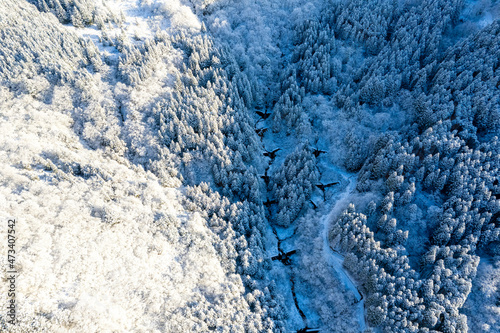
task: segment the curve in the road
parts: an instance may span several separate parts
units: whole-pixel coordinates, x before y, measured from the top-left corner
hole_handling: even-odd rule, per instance
[[[331,227],[330,222],[341,213],[341,210],[345,208],[348,203],[348,198],[355,188],[355,182],[349,178],[349,183],[345,190],[336,201],[331,208],[329,214],[325,215],[322,220],[323,230],[323,251],[325,258],[330,266],[332,267],[339,279],[344,285],[346,289],[353,293],[356,299],[357,307],[357,316],[360,328],[363,332],[367,327],[365,316],[363,296],[355,282],[343,266],[344,257],[330,245],[328,234]]]

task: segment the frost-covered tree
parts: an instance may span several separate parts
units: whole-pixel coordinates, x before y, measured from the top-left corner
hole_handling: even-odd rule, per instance
[[[286,157],[282,165],[271,177],[272,196],[278,200],[278,207],[275,224],[282,226],[289,226],[296,218],[304,205],[311,196],[319,177],[316,166],[316,162],[311,150],[307,144],[303,144],[295,149],[295,151]]]

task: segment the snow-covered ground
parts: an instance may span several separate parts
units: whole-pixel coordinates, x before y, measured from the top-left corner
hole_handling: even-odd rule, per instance
[[[27,96],[17,98],[0,87],[0,168],[2,172],[0,194],[2,227],[1,236],[6,239],[6,218],[16,218],[16,269],[19,273],[16,286],[19,325],[18,332],[34,331],[38,328],[52,332],[113,332],[120,331],[175,332],[192,321],[178,311],[193,302],[203,303],[205,299],[219,299],[218,303],[232,302],[233,312],[242,306],[235,303],[243,288],[238,276],[226,276],[212,244],[213,235],[206,225],[206,221],[196,213],[187,213],[180,203],[183,196],[179,189],[166,187],[151,173],[132,165],[128,161],[111,159],[98,151],[88,148],[71,129],[71,118]],[[7,303],[7,284],[1,283],[2,305]],[[7,241],[1,242],[0,251],[7,254]],[[2,272],[6,272],[6,260],[1,261]],[[195,330],[204,331],[202,325]]]
[[[270,210],[269,226],[266,233],[266,245],[268,256],[272,257],[278,255],[278,238],[282,252],[297,250],[297,253],[291,256],[291,266],[286,266],[278,261],[274,261],[268,278],[276,281],[279,289],[284,298],[289,316],[287,323],[290,331],[298,330],[304,327],[314,328],[318,327],[326,331],[331,329],[333,323],[327,323],[329,316],[345,313],[342,302],[338,303],[339,307],[329,309],[325,314],[325,309],[320,310],[317,304],[328,304],[328,299],[335,298],[337,294],[346,294],[347,300],[352,296],[352,306],[355,307],[354,321],[348,331],[363,332],[367,327],[364,315],[364,302],[353,279],[342,265],[343,257],[332,249],[329,238],[329,232],[331,224],[350,203],[350,198],[356,187],[355,175],[344,171],[340,168],[327,162],[331,157],[321,157],[317,159],[317,164],[323,183],[340,182],[335,188],[326,190],[324,195],[318,188],[313,192],[312,201],[318,205],[318,214],[310,214],[310,204],[306,204],[304,211],[307,216],[303,219],[299,219],[288,228],[276,226],[274,220],[273,209]],[[269,160],[269,175],[277,171],[281,166],[285,158],[295,150],[298,144],[296,138],[284,134],[267,131],[263,137],[262,144],[267,150],[280,149],[275,160]],[[317,280],[327,279],[335,289],[325,288],[323,292],[311,292],[310,288],[314,288],[314,283],[304,278],[301,271],[309,258],[314,258],[314,265],[321,266],[324,270],[315,272]],[[314,244],[319,240],[322,248],[314,248],[314,253],[309,253],[305,248],[305,243]],[[271,119],[259,122],[259,128],[271,128]],[[300,232],[304,228],[310,228],[310,233]],[[294,283],[295,299],[292,290],[292,283]],[[266,194],[267,199],[273,199],[270,194]],[[317,143],[322,144],[322,140],[313,140]]]
[[[479,264],[477,276],[473,284],[472,291],[464,306],[463,311],[470,319],[470,332],[500,332],[500,326],[498,318],[500,318],[500,313],[498,305],[500,282],[500,269],[499,264],[490,258],[483,258]],[[478,313],[478,309],[481,309],[480,314]]]
[[[425,19],[409,21],[406,39],[420,37],[394,53],[406,40],[390,45],[394,22],[388,1],[369,3],[376,14],[367,13],[363,2],[348,1],[357,10],[328,23],[324,13],[340,1],[206,0],[111,0],[65,1],[66,18],[53,0],[54,14],[44,12],[42,1],[28,1],[0,0],[0,32],[7,37],[0,42],[0,165],[0,219],[16,218],[16,252],[18,325],[14,332],[208,332],[274,332],[273,319],[291,333],[306,327],[341,333],[371,331],[365,311],[365,299],[354,277],[343,267],[344,257],[332,246],[330,232],[339,215],[354,201],[363,210],[372,198],[378,213],[388,191],[399,196],[383,209],[390,215],[394,205],[403,204],[397,191],[413,182],[412,207],[414,221],[405,221],[406,212],[394,213],[399,227],[419,235],[396,248],[405,255],[411,251],[410,266],[417,267],[437,224],[446,191],[432,191],[435,181],[428,174],[419,181],[408,165],[398,171],[404,185],[389,184],[385,169],[397,157],[392,150],[375,165],[370,159],[384,149],[400,150],[398,139],[431,133],[434,113],[446,115],[437,124],[452,128],[445,142],[465,129],[462,150],[468,153],[497,134],[499,127],[487,127],[498,118],[497,63],[479,71],[479,61],[457,75],[442,58],[468,58],[466,46],[427,63],[430,50],[416,47],[423,42],[444,50],[496,23],[500,7],[495,0],[467,0],[454,21],[433,36],[410,35],[411,24]],[[499,258],[483,253],[470,295],[463,308],[451,306],[440,312],[424,314],[435,319],[418,325],[464,327],[446,317],[466,313],[472,333],[499,331]],[[286,228],[278,216],[278,209],[276,202],[264,208],[266,200],[279,200],[274,189],[258,177],[266,173],[275,180],[289,157],[297,152],[307,153],[318,177],[307,178],[311,191]],[[299,128],[277,128],[273,115],[262,121],[255,111],[275,113],[284,81],[292,77],[302,94]],[[431,169],[453,165],[458,156],[442,161],[432,139],[404,156]],[[482,183],[489,188],[472,193],[488,198],[473,204],[497,214],[498,170]],[[292,58],[301,57],[317,74],[328,67],[328,89],[306,91],[307,69]],[[392,68],[398,92],[389,92],[391,83],[379,83],[378,70],[376,52],[388,52],[383,67]],[[245,126],[266,129],[257,151],[242,153],[258,136],[233,139]],[[488,84],[493,92],[487,101],[467,100],[452,112],[461,95]],[[441,99],[434,90],[448,90],[455,75],[474,88],[455,87],[437,111],[430,104]],[[87,26],[73,25],[76,5],[96,7]],[[318,34],[307,42],[298,41],[297,31],[304,23]],[[189,195],[216,202],[206,211],[199,211]],[[187,148],[182,142],[202,137],[205,130],[216,138],[208,144],[200,140]],[[414,61],[411,74],[400,70],[399,57]],[[209,145],[221,157],[221,166],[203,154]],[[294,250],[288,264],[268,258]],[[438,69],[444,75],[439,87],[429,88]],[[260,217],[244,215],[237,209],[250,207],[249,201]],[[257,199],[234,190],[244,179],[255,182],[241,185]],[[6,283],[0,284],[1,304],[7,304]],[[345,170],[358,170],[367,164],[365,179]],[[376,45],[378,33],[371,25],[381,23],[381,45]],[[453,122],[458,117],[474,119],[466,126]],[[386,234],[378,230],[375,236],[385,246]],[[418,2],[408,1],[408,13],[419,7]],[[249,113],[235,121],[237,107]],[[487,39],[499,33],[492,30],[489,36],[478,38],[488,47]],[[279,148],[274,159],[261,154]],[[328,37],[330,50],[316,41]],[[287,181],[300,190],[292,172]],[[0,254],[7,253],[7,242],[0,242]],[[431,146],[429,157],[415,156]],[[0,331],[7,328],[0,312]],[[6,225],[2,225],[0,237],[6,239]],[[307,62],[322,51],[327,56]],[[480,170],[494,170],[489,161]],[[439,13],[451,5],[433,7]],[[298,124],[283,116],[283,124]],[[202,183],[203,191],[188,187]],[[489,232],[491,246],[499,244]],[[314,149],[325,150],[312,159]],[[366,224],[377,224],[374,214]],[[7,262],[2,260],[0,269],[6,271]],[[496,229],[495,221],[483,229]],[[99,23],[98,11],[107,19]],[[236,89],[225,95],[230,84]],[[378,102],[378,96],[392,96]],[[304,53],[293,53],[302,46]],[[356,185],[365,186],[360,194]]]
[[[325,260],[334,270],[338,278],[340,279],[347,290],[355,295],[357,305],[356,306],[356,312],[360,330],[363,331],[367,328],[364,311],[364,302],[363,297],[355,283],[355,281],[343,267],[343,262],[344,258],[341,254],[334,250],[330,242],[330,237],[329,232],[331,229],[331,224],[340,214],[343,209],[351,202],[349,197],[355,189],[356,183],[353,176],[343,180],[348,181],[348,184],[342,193],[338,194],[330,210],[330,213],[322,218],[323,230],[322,234],[323,240],[323,248]]]

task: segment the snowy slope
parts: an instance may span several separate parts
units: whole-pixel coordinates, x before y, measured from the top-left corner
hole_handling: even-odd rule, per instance
[[[498,46],[500,42],[499,3],[488,1],[290,0],[0,0],[0,219],[17,218],[17,327],[11,326],[0,311],[0,330],[16,332],[295,332],[307,327],[326,332],[457,332],[497,332],[500,240],[500,108]],[[6,284],[0,285],[2,305],[7,302]],[[7,253],[7,242],[1,242],[0,253]],[[2,226],[0,236],[5,240],[7,229]]]
[[[136,128],[137,110],[147,106],[172,86],[171,76],[177,72],[179,52],[167,54],[155,73],[141,86],[134,90],[117,83],[113,76],[116,71],[113,66],[107,67],[106,61],[114,62],[119,54],[115,47],[105,46],[94,38],[104,60],[97,72],[84,68],[77,74],[77,57],[62,58],[57,45],[53,43],[54,36],[40,28],[40,36],[36,41],[30,39],[33,33],[24,15],[34,17],[37,27],[51,24],[56,26],[55,32],[77,40],[73,32],[92,39],[91,28],[76,29],[71,26],[58,26],[57,20],[49,14],[39,15],[33,6],[24,3],[18,9],[13,2],[4,1],[0,14],[12,26],[10,31],[27,32],[24,45],[28,52],[46,42],[55,52],[55,62],[63,66],[57,68],[56,73],[71,68],[68,81],[52,85],[43,77],[48,71],[36,68],[29,85],[18,87],[1,86],[0,103],[1,127],[0,152],[2,158],[1,219],[12,218],[17,219],[16,268],[19,273],[17,287],[18,325],[6,327],[6,318],[1,314],[1,329],[13,332],[63,332],[67,331],[84,332],[145,331],[153,332],[207,331],[218,327],[226,331],[238,332],[252,324],[250,305],[245,298],[246,291],[239,274],[228,272],[225,254],[221,254],[221,240],[208,226],[208,220],[196,212],[188,211],[184,205],[186,199],[180,179],[167,172],[152,173],[139,164],[131,162],[124,150],[134,148],[137,158],[152,153],[138,138],[127,148],[126,135],[134,136],[149,129]],[[123,10],[131,22],[138,17],[152,24],[145,28],[148,37],[153,35],[155,23],[148,19],[152,12],[175,28],[199,29],[199,22],[187,6],[168,2],[144,5],[137,11],[138,3],[109,3],[111,10]],[[116,97],[128,96],[121,102],[129,108],[120,115]],[[45,67],[45,59],[50,57],[46,50],[41,59],[34,55],[37,65]],[[2,284],[2,303],[7,302],[6,284]],[[7,65],[2,68],[3,80],[10,79]],[[7,254],[7,243],[2,241],[1,251]],[[225,241],[235,243],[230,233]],[[123,126],[123,115],[131,121]],[[6,228],[2,227],[1,234],[6,239]],[[2,261],[2,271],[6,271],[6,262]],[[73,82],[72,74],[81,75]]]
[[[19,273],[17,288],[19,332],[40,330],[54,332],[168,331],[177,332],[183,327],[192,327],[193,331],[203,331],[207,328],[188,316],[186,310],[193,307],[193,301],[201,307],[211,304],[219,315],[211,319],[226,321],[226,325],[237,330],[242,323],[225,316],[218,308],[231,308],[231,313],[236,313],[248,306],[240,297],[243,288],[238,276],[226,276],[213,247],[214,235],[206,226],[206,221],[197,214],[187,213],[180,203],[183,195],[179,189],[164,187],[154,175],[123,160],[115,160],[87,147],[71,130],[71,119],[28,97],[17,98],[2,89],[1,102],[1,130],[3,134],[0,140],[2,183],[0,196],[2,204],[2,219],[12,217],[17,219],[16,268]],[[6,242],[2,242],[1,250],[6,252]],[[7,292],[0,293],[4,303]],[[6,236],[6,228],[2,228],[2,236]]]

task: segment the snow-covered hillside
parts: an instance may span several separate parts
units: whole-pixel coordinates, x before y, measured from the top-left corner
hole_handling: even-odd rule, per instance
[[[0,284],[2,305],[16,300],[16,323],[9,322],[7,311],[0,312],[1,332],[499,332],[500,180],[500,5],[495,1],[286,0],[0,0],[0,179],[1,257],[8,257],[8,219],[16,218],[16,298],[9,297],[7,282]],[[9,261],[1,261],[3,280],[8,282]]]
[[[184,196],[180,190],[163,186],[155,175],[123,159],[114,159],[88,147],[71,129],[72,118],[27,96],[16,97],[2,88],[2,136],[0,140],[2,163],[2,218],[13,217],[17,220],[18,249],[17,266],[19,277],[17,287],[18,315],[21,322],[16,330],[10,326],[9,331],[32,332],[37,330],[50,332],[181,331],[188,326],[197,331],[206,331],[210,323],[215,326],[218,321],[226,327],[236,330],[242,330],[248,306],[243,297],[244,288],[238,275],[226,275],[214,245],[220,241],[206,225],[207,221],[197,213],[187,213],[181,203]],[[195,311],[206,311],[210,309],[212,314],[209,322],[204,323],[198,318],[191,318]]]

